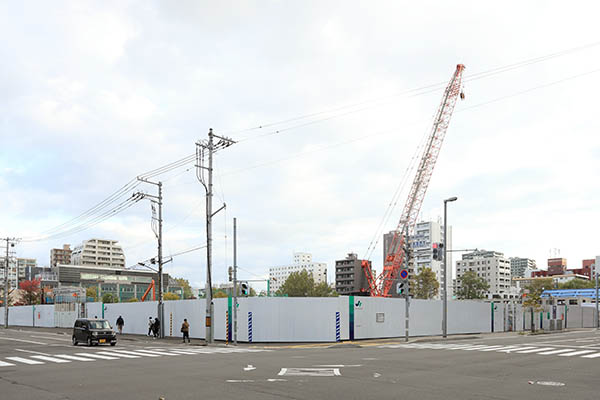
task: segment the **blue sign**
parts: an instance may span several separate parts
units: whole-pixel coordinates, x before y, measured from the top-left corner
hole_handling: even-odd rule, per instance
[[[407,279],[408,277],[408,271],[406,269],[402,269],[400,273],[400,277],[403,279]]]

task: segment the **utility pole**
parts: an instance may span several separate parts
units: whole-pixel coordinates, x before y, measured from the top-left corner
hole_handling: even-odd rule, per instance
[[[444,200],[444,236],[443,269],[443,321],[442,326],[443,334],[443,338],[447,338],[447,255],[448,251],[447,240],[447,203],[452,202],[457,200],[457,197],[452,197]]]
[[[409,340],[410,305],[410,280],[406,278],[405,303],[405,341],[408,342]],[[405,255],[405,261],[404,259],[405,269],[408,271],[410,255],[410,243],[408,231],[408,224],[405,229],[405,242],[406,246]]]
[[[154,185],[158,187],[158,196],[150,195],[146,193],[140,192],[135,193],[133,196],[139,199],[148,198],[153,203],[158,204],[158,232],[154,232],[158,242],[158,306],[157,314],[161,323],[160,324],[160,328],[159,337],[163,338],[164,336],[165,323],[164,316],[163,289],[163,269],[162,246],[162,204],[163,206],[162,197],[162,182],[153,182],[143,178],[137,177],[139,181]],[[153,209],[153,219],[154,215],[154,206]]]
[[[600,329],[600,316],[598,313],[598,271],[599,265],[594,265],[594,269],[596,277],[596,330]],[[598,257],[596,257],[596,260],[598,260]],[[598,264],[597,261],[596,264]]]
[[[5,284],[4,291],[4,303],[3,301],[5,318],[4,325],[5,329],[9,328],[8,327],[9,307],[8,308],[9,290],[9,247],[14,247],[15,243],[18,240],[15,238],[8,238],[8,237],[1,240],[7,241],[6,242],[5,268],[4,271]],[[17,272],[17,282],[18,280],[18,269]]]
[[[213,185],[213,154],[220,149],[228,147],[235,143],[232,139],[215,135],[211,127],[208,133],[208,140],[203,140],[196,143],[197,177],[204,187],[206,192],[206,223],[207,257],[206,284],[205,288],[206,296],[205,327],[206,325],[206,343],[213,343],[213,333],[214,329],[212,325],[213,315],[212,288],[212,278],[211,274],[212,266],[212,217],[227,206],[225,204],[213,213],[212,210]],[[205,156],[208,152],[208,166],[205,165]],[[207,171],[208,179],[205,179],[204,171]],[[214,138],[220,139],[216,144]]]
[[[234,216],[233,221],[233,292],[233,327],[234,345],[237,345],[237,335],[238,331],[237,326],[237,268],[237,236],[236,219]]]

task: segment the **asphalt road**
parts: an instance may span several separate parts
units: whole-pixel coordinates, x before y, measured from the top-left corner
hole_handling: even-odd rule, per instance
[[[279,346],[199,346],[156,340],[122,340],[116,347],[104,346],[91,347],[72,346],[68,335],[25,328],[0,330],[0,398],[5,399],[165,399],[397,399],[598,399],[600,367],[600,334],[592,331],[533,336],[503,335],[457,340],[422,342],[406,345],[403,341],[387,340],[335,345]]]

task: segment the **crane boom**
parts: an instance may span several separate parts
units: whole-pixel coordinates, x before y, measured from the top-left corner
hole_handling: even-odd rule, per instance
[[[399,271],[406,257],[405,247],[408,240],[405,232],[412,232],[416,223],[446,132],[459,95],[463,99],[462,86],[462,76],[464,65],[458,64],[454,73],[444,92],[442,100],[435,117],[432,129],[425,146],[406,202],[396,230],[388,248],[387,254],[384,260],[384,268],[376,279],[368,261],[364,260],[362,264],[369,286],[371,296],[382,297],[389,297],[393,282],[397,279]]]

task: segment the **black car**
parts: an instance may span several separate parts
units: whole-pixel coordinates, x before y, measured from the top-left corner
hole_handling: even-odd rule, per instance
[[[72,339],[73,345],[77,345],[79,343],[85,343],[89,346],[107,343],[110,343],[111,346],[115,346],[117,342],[116,332],[112,328],[107,320],[101,319],[77,319],[74,326]]]

